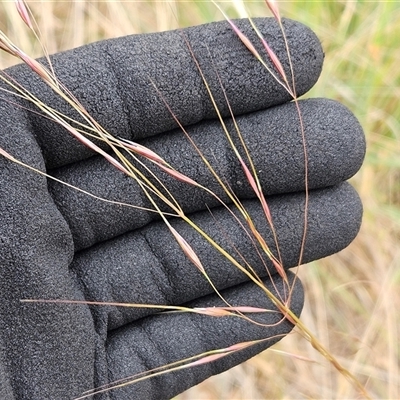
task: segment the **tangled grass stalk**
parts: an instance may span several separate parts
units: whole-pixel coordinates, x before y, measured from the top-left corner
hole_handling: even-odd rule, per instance
[[[181,173],[156,153],[140,144],[116,137],[107,132],[88,112],[75,96],[60,82],[53,69],[50,56],[44,50],[48,67],[32,58],[17,46],[4,33],[0,31],[0,48],[22,61],[77,112],[82,121],[72,120],[46,104],[5,73],[1,74],[0,78],[8,85],[11,93],[33,104],[41,115],[59,124],[84,145],[103,157],[117,169],[135,181],[153,207],[145,210],[157,213],[165,224],[185,255],[204,277],[226,306],[200,309],[156,304],[137,304],[90,302],[64,300],[22,299],[26,302],[87,304],[95,306],[109,305],[123,307],[149,308],[171,312],[185,312],[201,314],[214,318],[228,316],[242,318],[251,323],[259,323],[245,314],[274,312],[266,309],[244,306],[232,306],[217,289],[190,243],[169,223],[171,215],[184,221],[208,242],[234,266],[263,291],[282,315],[281,321],[286,319],[296,326],[298,332],[343,375],[350,380],[363,396],[370,398],[361,382],[338,361],[291,309],[290,296],[295,280],[289,283],[280,254],[278,240],[270,210],[252,159],[230,106],[229,99],[225,97],[245,158],[241,154],[220,112],[208,82],[199,64],[187,38],[183,37],[199,72],[227,139],[247,180],[260,204],[273,234],[277,255],[273,252],[256,227],[250,215],[233,191],[219,175],[191,138],[158,87],[149,77],[150,82],[178,125],[193,145],[202,160],[242,218],[237,217],[219,196],[193,179]],[[285,284],[285,291],[276,295],[265,286],[253,268],[241,259],[241,254],[231,254],[188,216],[156,172],[149,165],[188,185],[193,186],[212,196],[229,211],[248,236],[252,238],[255,250],[261,248],[260,261],[265,264],[264,256],[270,261]],[[252,54],[290,95],[296,107],[303,147],[305,194],[304,227],[298,261],[298,266],[302,263],[307,231],[308,209],[308,160],[305,129],[296,91],[295,77],[288,43],[279,9],[273,0],[266,3],[281,30],[290,66],[290,74],[286,73],[278,57],[249,17],[250,22],[265,50],[266,56],[261,55],[255,46],[230,18],[224,15],[234,32]],[[138,375],[125,378],[110,385],[92,390],[77,399],[82,399],[109,390],[127,386],[148,378],[210,362],[269,339],[238,343],[232,346],[203,353]],[[25,1],[17,0],[15,4],[22,19],[40,42],[40,32]],[[51,179],[55,178],[18,160],[11,154],[0,148],[0,154],[12,162],[17,163]],[[111,154],[103,150],[93,139],[102,141],[112,150]],[[163,211],[159,205],[160,201],[172,212]],[[72,187],[94,197],[100,197],[74,186]],[[132,207],[136,205],[114,202],[112,203]],[[267,267],[272,283],[274,279]],[[225,93],[221,80],[221,89]]]

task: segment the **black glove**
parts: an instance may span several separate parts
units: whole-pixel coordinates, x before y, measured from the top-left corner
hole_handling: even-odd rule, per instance
[[[185,256],[157,214],[103,202],[30,171],[0,157],[0,399],[72,399],[93,388],[209,350],[223,348],[242,342],[271,337],[272,339],[210,363],[144,381],[98,395],[98,399],[167,399],[215,374],[220,373],[266,349],[294,327],[286,320],[266,328],[235,317],[216,318],[189,313],[161,313],[148,309],[45,303],[21,303],[20,299],[55,299],[199,306],[223,305],[203,276]],[[304,154],[298,116],[289,94],[279,85],[243,45],[225,21],[178,31],[132,36],[97,43],[53,56],[55,74],[79,99],[95,119],[113,135],[140,142],[165,158],[170,164],[227,199],[184,136],[149,80],[150,77],[200,148],[245,204],[268,244],[274,241],[259,205],[221,129],[214,110],[184,38],[188,39],[225,118],[230,116],[219,82],[221,78],[267,195],[285,268],[297,266],[304,227]],[[306,136],[310,189],[308,228],[303,263],[333,254],[348,245],[358,232],[363,208],[356,193],[345,181],[360,168],[366,147],[361,127],[350,111],[332,100],[318,99],[300,101]],[[136,183],[79,143],[57,124],[25,109],[31,105],[3,92],[0,104],[1,131],[0,146],[16,158],[80,188],[107,199],[146,206],[150,205]],[[167,177],[167,186],[194,220],[232,253],[239,249],[271,290],[284,292],[282,280],[275,275],[272,284],[251,243],[226,210],[214,198],[189,185]],[[265,294],[183,222],[172,218],[171,223],[193,247],[216,286],[231,304],[273,309]],[[287,20],[283,22],[291,51],[298,95],[306,92],[317,82],[324,55],[315,34],[301,24]],[[77,115],[25,66],[17,66],[6,71],[34,94],[72,118]],[[281,33],[273,19],[255,20],[287,70],[288,64]],[[297,315],[303,306],[303,291],[297,279],[290,304]],[[253,316],[266,324],[274,324],[282,318],[277,312]],[[247,21],[236,21],[249,38],[258,42]],[[268,264],[271,273],[277,272]],[[213,208],[212,215],[205,208]]]

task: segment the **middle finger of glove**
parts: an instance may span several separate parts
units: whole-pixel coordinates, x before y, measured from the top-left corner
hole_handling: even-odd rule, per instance
[[[240,129],[252,157],[265,195],[302,191],[305,187],[305,157],[298,113],[293,102],[236,118]],[[365,152],[365,142],[362,129],[353,115],[343,106],[336,102],[324,99],[300,101],[307,151],[309,189],[314,189],[335,185],[351,177],[360,168]],[[157,214],[119,205],[111,204],[94,198],[54,181],[49,181],[50,192],[55,202],[71,229],[76,251],[142,227],[159,218]],[[101,157],[97,156],[50,172],[55,177],[104,199],[121,202],[136,206],[153,208],[136,181],[118,170]],[[218,122],[203,122],[188,129],[189,134],[213,166],[220,177],[240,198],[252,198],[254,194]],[[224,201],[228,200],[226,195],[182,132],[178,130],[141,142],[157,153],[178,170],[214,192]],[[186,212],[194,212],[219,205],[217,200],[203,190],[178,181],[153,168]],[[239,143],[235,131],[231,129],[234,141]],[[172,211],[161,204],[163,210]]]

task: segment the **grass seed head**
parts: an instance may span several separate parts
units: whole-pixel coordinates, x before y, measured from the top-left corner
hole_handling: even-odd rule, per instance
[[[25,23],[31,30],[34,30],[33,25],[30,18],[29,11],[26,5],[24,0],[15,0],[15,4],[18,12],[21,18]]]
[[[280,13],[279,8],[277,5],[275,0],[265,0],[266,3],[268,7],[276,19],[277,21],[281,21]]]

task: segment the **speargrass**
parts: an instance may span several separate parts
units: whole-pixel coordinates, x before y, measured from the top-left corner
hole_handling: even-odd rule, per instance
[[[0,48],[19,59],[27,65],[57,94],[75,109],[84,122],[79,122],[68,118],[44,103],[30,93],[21,85],[5,74],[1,74],[0,78],[9,85],[14,94],[21,97],[34,105],[43,116],[59,124],[84,145],[103,157],[117,169],[136,181],[153,208],[149,210],[158,214],[165,224],[185,255],[203,275],[215,292],[225,303],[226,307],[200,308],[192,308],[154,304],[101,303],[93,301],[25,299],[21,301],[28,302],[83,304],[97,306],[107,305],[123,307],[149,308],[166,312],[187,312],[200,314],[215,318],[226,316],[244,318],[250,323],[259,323],[245,315],[249,313],[277,312],[272,310],[245,306],[231,306],[218,291],[198,256],[190,244],[170,223],[168,217],[174,215],[187,223],[256,285],[262,289],[267,296],[282,314],[282,321],[286,319],[296,326],[298,332],[343,375],[350,380],[363,396],[370,398],[360,381],[336,359],[291,310],[290,305],[290,296],[291,290],[280,255],[279,246],[271,214],[249,151],[239,129],[221,81],[219,81],[232,117],[237,135],[247,158],[242,157],[221,115],[210,87],[198,63],[187,38],[183,35],[191,55],[198,68],[199,72],[227,139],[255,195],[261,205],[274,237],[277,254],[274,254],[256,227],[249,214],[231,189],[218,174],[207,159],[193,141],[173,111],[173,106],[166,101],[162,92],[149,76],[149,84],[153,85],[156,91],[175,121],[195,148],[202,160],[244,220],[239,219],[232,211],[231,214],[254,243],[255,252],[258,245],[285,283],[285,293],[274,294],[265,287],[251,266],[241,259],[241,254],[231,254],[191,220],[156,173],[146,165],[149,161],[157,169],[184,183],[201,189],[210,194],[229,210],[225,203],[213,192],[175,169],[156,153],[140,144],[113,136],[101,127],[74,96],[57,78],[46,50],[44,51],[49,67],[47,67],[28,55],[12,42],[4,33],[0,31]],[[298,265],[302,262],[307,231],[308,189],[308,175],[306,135],[296,93],[295,78],[288,45],[279,9],[274,1],[265,2],[280,27],[290,65],[290,76],[288,76],[274,51],[259,31],[253,21],[248,18],[263,45],[269,64],[231,19],[216,5],[223,14],[237,36],[252,54],[290,95],[296,105],[303,147],[304,161],[305,195],[304,227]],[[142,380],[163,374],[211,362],[271,338],[261,340],[239,343],[224,349],[217,349],[149,371],[112,383],[106,387],[100,387],[83,394],[82,399],[95,394],[133,384]],[[22,20],[40,41],[40,33],[32,14],[23,0],[16,0],[16,7]],[[15,163],[31,169],[51,179],[55,179],[47,174],[21,162],[0,147],[0,155]],[[103,141],[111,148],[113,156],[109,154],[93,142],[93,138]],[[166,205],[172,212],[161,211],[159,201]],[[79,188],[74,188],[94,197],[98,197]],[[112,202],[121,205],[135,207],[135,205]],[[237,1],[236,5],[243,8],[243,4]],[[265,264],[260,252],[260,260]]]

